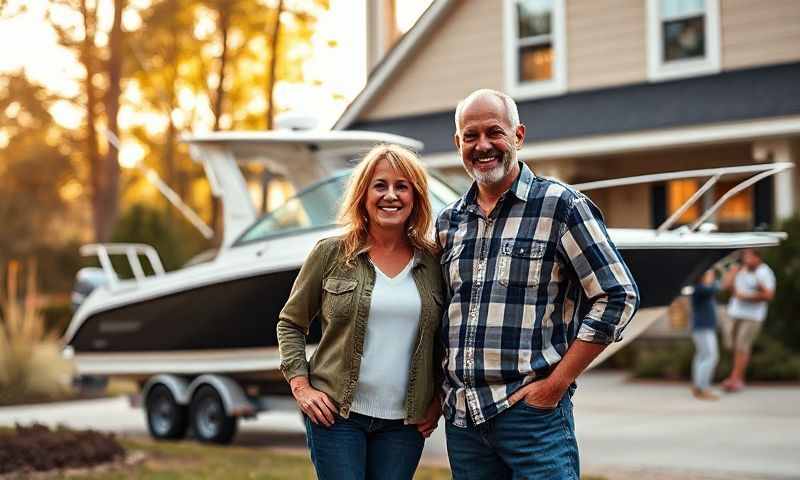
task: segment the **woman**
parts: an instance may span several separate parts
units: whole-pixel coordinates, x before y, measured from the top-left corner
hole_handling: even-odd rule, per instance
[[[398,146],[384,145],[373,148],[355,169],[338,218],[344,229],[342,236],[321,240],[313,249],[300,272],[277,325],[283,372],[305,419],[308,446],[319,479],[412,479],[425,441],[435,427],[441,410],[438,395],[438,366],[434,360],[434,341],[442,313],[442,279],[435,244],[430,237],[432,217],[424,168],[414,154]],[[305,336],[314,317],[321,322],[322,334],[318,347],[308,362],[305,356]]]
[[[715,278],[715,270],[708,270],[694,286],[694,291],[692,295],[692,336],[695,346],[695,353],[692,365],[692,378],[693,384],[692,391],[695,397],[702,400],[718,400],[718,396],[711,391],[711,385],[718,358],[718,346],[716,334],[716,325],[717,321],[715,296],[719,289],[719,285]]]

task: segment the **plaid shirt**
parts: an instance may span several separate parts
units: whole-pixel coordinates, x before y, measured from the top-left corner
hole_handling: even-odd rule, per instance
[[[621,333],[638,307],[638,290],[630,273],[607,234],[599,209],[582,194],[561,183],[535,176],[527,166],[520,162],[521,174],[487,217],[476,203],[477,188],[475,184],[464,196],[442,212],[437,220],[437,236],[443,251],[441,262],[446,282],[446,305],[441,334],[447,352],[443,361],[446,418],[457,426],[482,423],[510,407],[508,397],[521,386],[549,374],[576,338],[589,342],[607,344],[621,339]]]

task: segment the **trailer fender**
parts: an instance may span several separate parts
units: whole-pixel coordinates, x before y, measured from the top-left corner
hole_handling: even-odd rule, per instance
[[[142,390],[142,400],[146,401],[150,389],[157,385],[163,385],[168,388],[179,405],[188,405],[191,396],[189,390],[189,383],[185,378],[171,374],[159,374],[149,379]]]
[[[239,384],[229,377],[221,375],[211,374],[206,374],[198,377],[192,381],[187,390],[187,404],[198,388],[204,385],[208,385],[215,389],[219,394],[222,400],[227,415],[234,417],[251,417],[256,415],[257,411],[256,407],[251,402]]]

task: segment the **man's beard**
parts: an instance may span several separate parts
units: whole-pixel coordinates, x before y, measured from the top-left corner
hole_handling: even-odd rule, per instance
[[[472,162],[470,162],[467,169],[467,173],[478,183],[484,185],[494,185],[501,182],[511,170],[514,160],[512,152],[504,152],[502,156],[502,162],[501,162],[491,170],[483,172],[477,169]]]

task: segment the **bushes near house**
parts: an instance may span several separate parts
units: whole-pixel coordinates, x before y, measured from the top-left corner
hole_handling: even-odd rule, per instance
[[[794,217],[778,225],[776,229],[788,233],[788,238],[777,247],[764,250],[764,259],[773,270],[776,277],[776,288],[775,297],[770,304],[767,320],[763,330],[795,353],[800,353],[800,322],[797,317],[800,307],[800,213],[796,213]]]
[[[626,348],[624,356],[627,367],[635,378],[650,379],[691,380],[691,365],[694,349],[691,339],[685,338],[676,340],[635,342]],[[793,382],[800,381],[800,355],[792,352],[785,345],[768,334],[762,333],[754,343],[751,361],[748,367],[747,376],[748,381],[778,381]],[[729,373],[732,365],[732,354],[723,348],[720,341],[720,359],[715,372],[715,381],[720,381]]]

